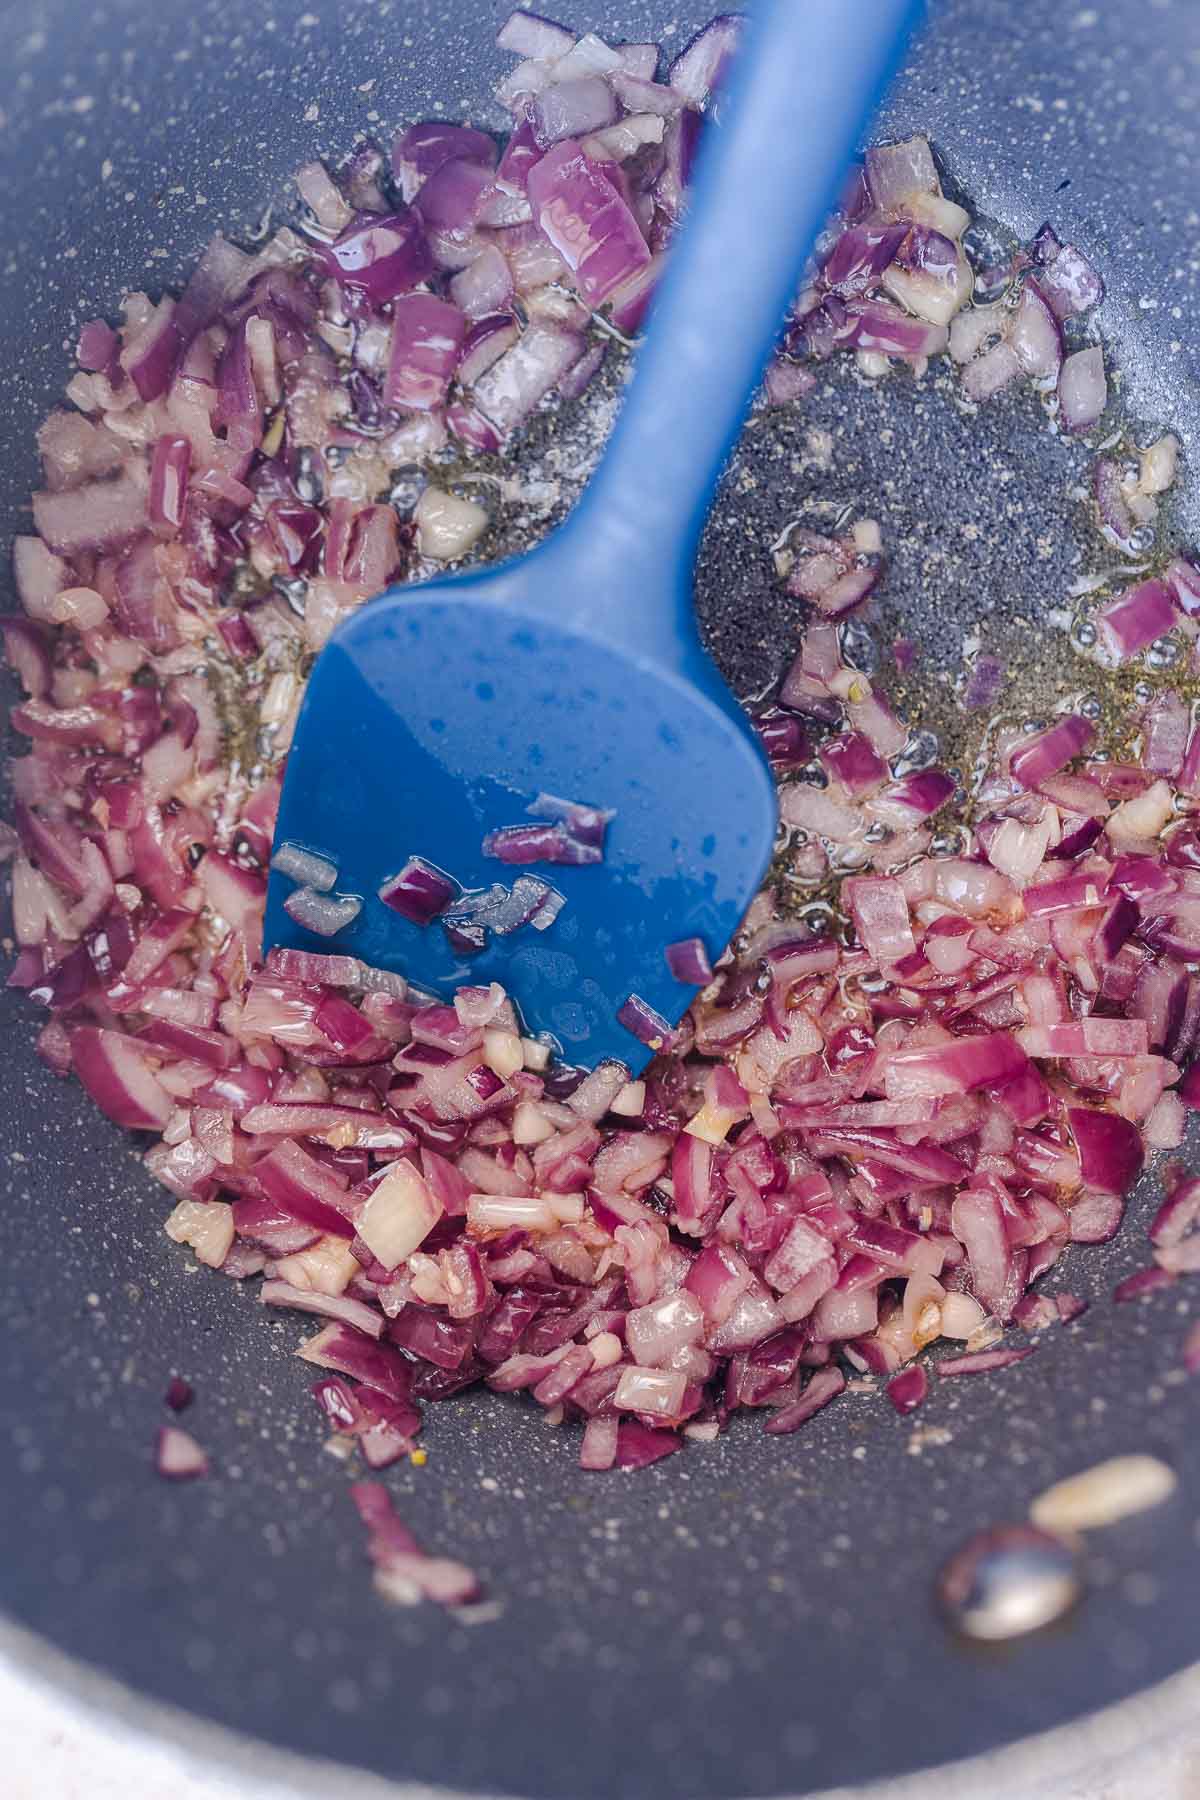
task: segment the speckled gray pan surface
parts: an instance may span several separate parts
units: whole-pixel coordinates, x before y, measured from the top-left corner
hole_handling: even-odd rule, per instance
[[[755,1421],[639,1477],[582,1475],[575,1441],[521,1407],[474,1395],[430,1411],[427,1466],[391,1475],[401,1512],[422,1539],[479,1567],[497,1612],[471,1625],[373,1600],[342,1468],[323,1453],[294,1318],[267,1319],[251,1293],[191,1268],[159,1231],[165,1200],[140,1171],[132,1145],[36,1063],[26,1009],[3,997],[4,1238],[0,1255],[0,1607],[68,1652],[157,1697],[278,1744],[456,1790],[601,1800],[796,1794],[941,1763],[1052,1726],[1148,1685],[1195,1659],[1200,1460],[1195,1394],[1175,1372],[1191,1294],[1113,1311],[1112,1281],[1141,1262],[1149,1185],[1116,1246],[1069,1256],[1048,1284],[1089,1296],[1093,1311],[1001,1378],[941,1386],[915,1421],[899,1422],[881,1395],[851,1395],[791,1439],[766,1439]],[[63,383],[73,326],[132,287],[175,281],[214,227],[256,224],[300,161],[434,109],[491,121],[493,0],[114,1],[0,4],[0,534],[20,528],[35,473],[32,430]],[[1046,216],[1097,256],[1111,283],[1101,320],[1139,420],[1196,427],[1200,8],[1191,0],[1099,0],[1095,7],[945,0],[888,110],[888,127],[928,129],[953,177],[983,212],[1027,236]],[[970,431],[937,380],[871,393],[851,378],[829,377],[801,417],[750,432],[708,538],[699,599],[710,641],[744,692],[780,667],[797,622],[773,593],[765,540],[795,513],[852,501],[882,518],[894,552],[888,607],[907,618],[933,670],[955,674],[965,631],[1047,606],[1093,552],[1065,495],[1083,460],[1050,439],[1033,405],[1008,400]],[[968,1654],[944,1636],[930,1601],[935,1568],[960,1537],[1022,1511],[1052,1477],[1127,1449],[1160,1453],[1180,1471],[1174,1501],[1093,1541],[1087,1603],[1059,1631],[989,1654]],[[217,1467],[209,1482],[175,1489],[155,1479],[149,1458],[166,1378],[180,1369],[200,1394],[190,1421]],[[708,10],[699,0],[579,4],[571,19],[625,38],[681,38]]]

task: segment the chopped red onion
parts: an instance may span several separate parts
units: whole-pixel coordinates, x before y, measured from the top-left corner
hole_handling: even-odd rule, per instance
[[[860,877],[847,882],[845,888],[850,911],[863,944],[874,959],[881,963],[894,963],[915,952],[915,943],[909,921],[907,898],[899,883],[891,878]]]
[[[550,820],[560,824],[573,840],[603,852],[608,826],[616,816],[615,812],[575,801],[565,800],[542,791],[526,810],[531,817]]]
[[[528,194],[541,229],[573,273],[582,296],[593,307],[598,307],[650,261],[651,254],[635,217],[608,179],[575,143],[568,139],[549,150],[528,172]]]
[[[87,322],[81,327],[76,352],[76,358],[81,368],[88,371],[101,372],[107,371],[113,364],[120,347],[120,341],[115,331],[104,321],[98,319]]]
[[[129,375],[143,402],[150,403],[161,397],[170,384],[182,346],[180,333],[175,320],[176,303],[168,297],[160,302],[142,326],[127,336],[119,361]]]
[[[1034,1353],[1035,1345],[1021,1348],[996,1348],[954,1358],[944,1358],[937,1363],[938,1378],[972,1375],[1002,1369],[1024,1360]]]
[[[494,140],[486,133],[446,121],[434,120],[416,124],[399,133],[394,141],[391,154],[392,169],[406,204],[411,204],[424,183],[448,161],[463,160],[491,168],[497,160],[497,148]]]
[[[131,1039],[116,1031],[79,1024],[71,1033],[70,1044],[73,1070],[98,1106],[111,1118],[130,1129],[162,1129],[172,1112],[171,1097],[157,1080],[145,1058]]]
[[[46,699],[50,695],[53,673],[48,632],[46,628],[25,617],[0,618],[0,631],[3,637],[5,659],[18,675],[26,694],[36,699]]]
[[[982,356],[968,363],[963,373],[963,388],[969,398],[977,403],[989,399],[1009,385],[1021,374],[1021,364],[1013,348],[1004,340],[990,347]]]
[[[778,770],[797,768],[810,760],[812,751],[811,741],[802,720],[794,714],[771,706],[759,713],[753,722],[772,768]]]
[[[459,380],[469,386],[518,339],[520,329],[510,311],[514,293],[511,269],[501,251],[494,245],[487,245],[472,262],[452,277],[449,289],[454,302],[472,323],[467,329],[458,366]]]
[[[1102,1243],[1110,1241],[1117,1233],[1123,1220],[1124,1202],[1120,1195],[1105,1191],[1085,1192],[1072,1202],[1070,1213],[1070,1238],[1073,1243]]]
[[[865,736],[857,732],[847,732],[830,739],[821,747],[819,758],[830,777],[838,781],[855,798],[865,797],[877,791],[888,778],[888,765]]]
[[[320,162],[313,162],[300,167],[295,176],[297,189],[319,225],[323,230],[336,234],[344,230],[351,222],[353,215],[337,185]]]
[[[1101,642],[1118,662],[1125,661],[1174,628],[1180,618],[1172,590],[1162,582],[1152,578],[1101,609],[1095,620]]]
[[[289,917],[306,929],[324,937],[332,936],[354,921],[361,910],[362,903],[359,898],[347,896],[332,896],[316,892],[309,887],[302,887],[286,896],[283,906]]]
[[[345,1296],[332,1296],[315,1290],[298,1288],[282,1280],[268,1280],[259,1291],[262,1304],[287,1307],[318,1314],[340,1321],[377,1339],[381,1334],[384,1322],[380,1314],[364,1303]]]
[[[1090,346],[1067,356],[1062,364],[1058,384],[1058,397],[1064,424],[1070,433],[1086,431],[1099,421],[1107,405],[1108,389],[1102,349],[1098,346]]]
[[[369,213],[361,215],[331,244],[317,247],[317,252],[345,293],[372,309],[411,292],[433,273],[433,264],[419,215],[406,211],[384,216]]]
[[[662,84],[654,45],[610,46],[519,11],[500,36],[525,61],[501,87],[515,126],[501,157],[487,133],[433,119],[400,134],[392,159],[404,204],[392,210],[369,145],[337,179],[311,164],[297,178],[312,217],[253,257],[217,238],[178,301],[133,299],[119,334],[96,320],[81,333],[76,413],[55,413],[38,436],[46,477],[13,563],[24,618],[4,622],[5,652],[27,691],[12,720],[29,744],[0,853],[11,860],[17,985],[48,1011],[37,1049],[123,1125],[157,1134],[146,1165],[174,1197],[170,1234],[274,1303],[329,1316],[297,1354],[329,1374],[317,1393],[325,1418],[378,1469],[409,1453],[420,1406],[480,1382],[522,1390],[584,1432],[585,1468],[645,1467],[761,1405],[772,1433],[793,1431],[845,1386],[845,1366],[883,1377],[897,1411],[920,1404],[930,1379],[915,1355],[939,1336],[989,1346],[939,1367],[943,1376],[1002,1366],[1028,1352],[993,1346],[987,1315],[1039,1332],[1084,1306],[1034,1289],[1068,1244],[1110,1239],[1146,1152],[1179,1142],[1185,1106],[1200,1105],[1200,829],[1175,807],[1200,797],[1200,745],[1180,693],[1163,689],[1140,712],[1141,760],[1098,762],[1094,727],[1072,715],[1025,736],[996,721],[961,856],[932,847],[930,822],[958,791],[857,663],[859,626],[835,623],[871,594],[883,565],[873,534],[793,535],[789,587],[816,610],[775,703],[753,709],[771,763],[796,773],[816,755],[830,783],[788,782],[784,818],[814,835],[786,852],[813,885],[848,867],[838,928],[818,939],[770,915],[768,894],[716,970],[699,936],[665,948],[670,973],[695,993],[679,1032],[635,995],[619,1017],[659,1057],[635,1084],[622,1064],[569,1070],[522,1025],[499,985],[458,990],[453,1007],[349,956],[261,948],[262,912],[286,742],[305,661],[340,616],[416,566],[412,528],[380,500],[379,471],[440,452],[494,454],[550,393],[578,396],[606,354],[587,312],[603,305],[618,333],[638,330],[682,212],[705,103],[720,83],[739,28],[728,14],[693,39]],[[864,374],[952,349],[970,398],[1058,375],[1064,429],[1096,423],[1107,394],[1099,347],[1064,357],[1061,324],[1102,297],[1095,270],[1047,231],[1008,268],[1012,303],[966,310],[965,211],[943,196],[927,141],[874,148],[827,240],[765,385],[774,402],[811,392],[817,359],[859,351]],[[471,893],[416,856],[381,896],[413,924],[439,923],[464,957],[519,931],[552,927],[565,897],[532,871]],[[485,847],[504,863],[600,864],[611,813],[544,794]],[[1103,649],[1127,659],[1200,610],[1200,572],[1178,555],[1098,615]],[[370,1483],[358,1491],[382,1592],[456,1602],[475,1591],[470,1573],[423,1555]],[[230,777],[198,647],[225,645],[221,679],[263,684],[272,761]],[[1173,1174],[1152,1234],[1155,1264],[1120,1285],[1122,1301],[1200,1267],[1194,1184]],[[273,865],[297,884],[288,909],[319,936],[358,913],[329,860],[285,843]],[[1114,449],[1092,471],[1103,526],[1124,555],[1171,471],[1166,451],[1137,490]],[[964,684],[964,707],[994,709],[1006,671],[978,654]]]
[[[427,294],[408,294],[394,304],[391,355],[384,387],[384,398],[388,405],[426,411],[432,410],[443,402],[459,360],[468,321],[458,307]]]
[[[1058,321],[1038,283],[1029,278],[1022,287],[1020,299],[1009,328],[1007,340],[1024,373],[1035,379],[1045,379],[1057,375],[1063,360],[1063,341]]]
[[[562,825],[536,825],[503,827],[488,833],[482,844],[482,854],[510,865],[545,863],[567,866],[581,866],[603,862],[603,850],[573,838]]]
[[[386,1488],[375,1482],[358,1482],[351,1487],[351,1497],[368,1532],[368,1555],[375,1568],[375,1589],[397,1604],[416,1604],[425,1599],[449,1607],[462,1605],[479,1595],[479,1583],[475,1573],[456,1561],[425,1555],[396,1514]]]
[[[684,1371],[627,1367],[622,1370],[612,1402],[618,1409],[635,1412],[643,1416],[658,1417],[669,1420],[677,1416],[682,1405],[686,1384]]]
[[[576,333],[532,321],[514,345],[481,377],[476,379],[473,391],[477,408],[503,437],[523,422],[584,354],[584,342]]]
[[[598,76],[584,76],[554,81],[536,97],[532,110],[534,132],[540,146],[545,150],[565,139],[580,138],[612,124],[618,116],[618,102],[608,82]]]
[[[619,1421],[614,1417],[596,1415],[589,1419],[586,1426],[580,1454],[580,1467],[590,1470],[607,1470],[613,1467],[617,1456]]]
[[[703,938],[693,937],[670,945],[666,948],[665,956],[668,967],[675,979],[686,985],[705,986],[712,980],[713,970]]]
[[[614,1061],[605,1061],[587,1075],[566,1101],[567,1106],[582,1119],[596,1122],[604,1116],[629,1079],[629,1071],[625,1064]]]
[[[473,321],[462,341],[462,354],[459,360],[459,379],[465,387],[471,387],[520,339],[520,327],[510,311],[490,311],[481,318],[471,312],[469,292],[466,301],[459,301]],[[470,275],[484,259],[481,255],[463,274]],[[494,291],[489,285],[488,300]]]
[[[577,40],[567,29],[534,13],[518,9],[512,12],[497,34],[496,42],[499,47],[520,57],[536,61],[554,63],[570,51]]]
[[[675,1432],[661,1428],[653,1428],[635,1419],[620,1421],[618,1428],[615,1466],[625,1470],[641,1470],[682,1448],[681,1440]]]
[[[670,66],[670,86],[693,106],[701,107],[721,84],[736,53],[743,24],[743,14],[730,13],[718,16],[696,34]]]
[[[553,888],[541,883],[542,895],[536,909],[527,921],[534,930],[545,931],[552,925],[567,904],[565,896]]]
[[[190,1383],[178,1376],[174,1376],[169,1383],[164,1396],[164,1404],[173,1411],[177,1413],[184,1411],[191,1405],[194,1398],[194,1392]]]
[[[1046,777],[1057,773],[1089,748],[1095,737],[1095,728],[1087,719],[1071,713],[1053,725],[1023,741],[1010,757],[1010,768],[1014,779],[1026,788],[1037,788]]]
[[[1134,534],[1136,525],[1123,488],[1121,470],[1113,458],[1099,457],[1094,465],[1092,478],[1093,492],[1102,522],[1121,545],[1127,545]]]
[[[386,881],[379,891],[379,898],[392,909],[419,926],[426,926],[445,912],[461,891],[454,879],[421,857],[411,856],[398,875]]]
[[[838,1367],[818,1368],[810,1378],[803,1393],[797,1401],[781,1408],[768,1419],[764,1428],[767,1433],[775,1435],[789,1434],[797,1430],[819,1411],[844,1391],[847,1379]]]
[[[90,483],[66,493],[34,493],[32,505],[35,525],[46,546],[63,556],[74,556],[85,551],[115,549],[126,545],[149,525],[148,490],[128,476],[122,474],[113,480]]]
[[[1164,571],[1164,579],[1173,591],[1177,604],[1189,618],[1200,613],[1200,571],[1192,561],[1183,556],[1175,556]]]
[[[190,442],[186,437],[164,435],[155,442],[150,479],[149,516],[151,525],[169,535],[179,532],[184,524],[192,451]]]
[[[281,845],[272,856],[271,867],[298,883],[313,889],[320,893],[327,893],[334,885],[337,879],[337,868],[326,859],[291,843]]]
[[[617,1015],[618,1022],[642,1043],[657,1053],[670,1045],[674,1037],[673,1029],[665,1019],[637,995],[630,995],[618,1010]]]
[[[887,1388],[888,1397],[896,1411],[903,1416],[917,1409],[927,1398],[929,1385],[927,1372],[923,1364],[913,1364],[889,1380]]]
[[[1034,252],[1042,266],[1040,286],[1050,306],[1059,320],[1069,319],[1089,310],[1104,299],[1105,288],[1102,278],[1083,254],[1072,245],[1061,245],[1047,226],[1043,227],[1034,242]]]
[[[191,1435],[177,1426],[166,1426],[159,1429],[155,1459],[157,1472],[165,1478],[172,1480],[188,1480],[208,1475],[210,1460]]]

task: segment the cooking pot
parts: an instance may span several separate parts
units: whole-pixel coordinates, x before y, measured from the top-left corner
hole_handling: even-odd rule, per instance
[[[0,996],[6,1191],[0,1298],[6,1365],[0,1405],[0,1599],[13,1658],[32,1632],[65,1654],[63,1681],[98,1670],[142,1695],[267,1744],[455,1792],[605,1800],[795,1795],[936,1766],[1060,1725],[1163,1681],[1196,1658],[1195,1529],[1200,1463],[1195,1394],[1176,1376],[1189,1296],[1113,1309],[1112,1284],[1145,1260],[1144,1227],[1157,1181],[1144,1179],[1116,1243],[1071,1251],[1049,1283],[1091,1300],[1090,1313],[1001,1377],[945,1385],[913,1420],[899,1421],[881,1394],[851,1394],[792,1438],[766,1438],[754,1419],[639,1476],[581,1473],[574,1440],[519,1403],[476,1392],[431,1409],[427,1463],[389,1473],[399,1510],[420,1540],[478,1568],[493,1605],[471,1626],[431,1609],[395,1610],[374,1597],[344,1468],[324,1453],[296,1318],[265,1315],[252,1291],[197,1270],[160,1230],[169,1202],[140,1166],[135,1144],[35,1059],[32,1009],[12,992]],[[505,61],[491,46],[502,0],[284,0],[249,8],[223,0],[0,0],[0,369],[0,532],[27,529],[36,424],[62,393],[77,325],[134,289],[177,285],[214,228],[255,235],[300,163],[435,111],[500,127],[490,90]],[[1031,8],[1017,0],[932,0],[930,22],[885,106],[881,134],[924,132],[977,215],[1027,240],[1045,218],[1103,269],[1109,296],[1097,314],[1133,420],[1194,440],[1200,391],[1195,319],[1200,11],[1191,0],[1112,0]],[[994,632],[1054,657],[1047,617],[1090,553],[1084,512],[1070,491],[1088,455],[1053,438],[1033,397],[1006,397],[973,422],[947,397],[943,375],[868,386],[836,370],[787,418],[750,427],[707,536],[698,599],[708,640],[742,694],[757,690],[785,662],[798,622],[772,577],[769,541],[808,502],[853,499],[880,519],[893,556],[886,617],[905,620],[932,669],[956,671],[966,634]],[[1056,1629],[988,1651],[965,1648],[940,1623],[932,1585],[946,1554],[980,1526],[1024,1516],[1031,1498],[1056,1477],[1128,1450],[1158,1454],[1180,1475],[1173,1500],[1092,1540],[1086,1602]],[[568,22],[619,39],[681,43],[709,14],[712,0],[578,0]],[[179,1488],[156,1479],[150,1454],[167,1378],[179,1370],[195,1383],[194,1430],[214,1459],[211,1479]],[[1181,542],[1197,538],[1197,502],[1185,475],[1175,517]]]

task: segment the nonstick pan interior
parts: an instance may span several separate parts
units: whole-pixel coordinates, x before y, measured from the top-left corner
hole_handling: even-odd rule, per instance
[[[1195,1658],[1194,1566],[1200,1463],[1193,1394],[1173,1378],[1190,1299],[1112,1310],[1112,1282],[1140,1264],[1155,1182],[1145,1183],[1117,1244],[1070,1255],[1049,1284],[1090,1297],[1092,1313],[999,1380],[957,1384],[901,1424],[881,1397],[850,1397],[789,1440],[765,1439],[754,1422],[639,1477],[581,1475],[575,1443],[520,1406],[475,1393],[432,1410],[426,1467],[392,1473],[399,1509],[421,1539],[480,1568],[498,1615],[472,1627],[374,1601],[342,1469],[324,1454],[304,1366],[289,1357],[306,1327],[264,1315],[252,1294],[193,1270],[160,1233],[165,1197],[139,1167],[132,1143],[36,1062],[28,1007],[7,993],[0,1124],[8,1150],[0,1305],[7,1361],[0,1408],[0,1605],[12,1618],[145,1693],[270,1742],[461,1791],[632,1800],[794,1794],[945,1762],[1066,1721],[1161,1679]],[[435,109],[498,124],[486,96],[501,63],[487,47],[504,7],[489,0],[281,0],[268,8],[185,0],[0,3],[0,370],[0,531],[24,526],[36,423],[62,391],[74,326],[133,286],[175,283],[213,229],[254,230],[298,163]],[[1199,11],[1187,0],[1106,0],[1099,8],[1030,8],[1013,0],[935,0],[933,22],[887,109],[885,131],[925,130],[975,208],[1027,237],[1046,217],[1094,256],[1110,283],[1103,324],[1138,419],[1195,433]],[[879,395],[838,377],[779,431],[750,430],[708,536],[698,598],[709,641],[742,692],[754,689],[785,660],[796,618],[774,591],[766,543],[805,504],[867,503],[895,547],[888,595],[935,667],[958,670],[963,634],[985,618],[1003,635],[1055,602],[1086,549],[1067,487],[1085,460],[1052,444],[1031,402],[1007,401],[981,433],[927,386],[896,379]],[[1053,1477],[1127,1449],[1157,1452],[1180,1472],[1174,1501],[1105,1535],[1086,1604],[1061,1630],[986,1655],[963,1652],[942,1632],[930,1596],[942,1556],[978,1526],[1019,1515]],[[195,1426],[219,1473],[180,1490],[155,1480],[149,1455],[167,1377],[178,1368],[196,1383]],[[682,41],[710,5],[578,2],[570,19],[618,38]],[[1195,504],[1179,506],[1180,537],[1197,536]]]

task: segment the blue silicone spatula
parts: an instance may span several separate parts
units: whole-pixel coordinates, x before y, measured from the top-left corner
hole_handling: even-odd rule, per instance
[[[778,823],[773,781],[748,722],[700,644],[693,617],[692,570],[700,532],[721,467],[774,342],[806,256],[919,8],[914,0],[759,0],[717,126],[705,134],[690,204],[613,439],[582,500],[564,526],[531,553],[501,566],[386,592],[342,624],[321,654],[307,688],[287,768],[275,843],[317,852],[337,868],[336,893],[361,899],[358,914],[331,936],[313,934],[283,909],[296,883],[278,870],[270,876],[266,945],[350,954],[450,998],[457,986],[498,981],[514,996],[529,1032],[551,1032],[569,1063],[619,1058],[637,1072],[653,1050],[617,1019],[631,995],[673,1025],[695,993],[667,967],[666,947],[699,937],[713,959],[724,949],[767,869]],[[378,892],[416,855],[472,893],[539,877],[564,898],[546,929],[486,930],[484,948],[466,954],[461,932],[413,923],[381,901]],[[611,812],[602,863],[514,868],[483,853],[489,833],[524,823],[545,794]]]

